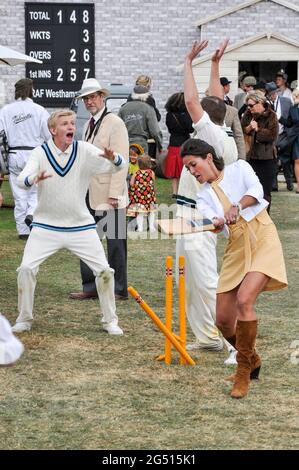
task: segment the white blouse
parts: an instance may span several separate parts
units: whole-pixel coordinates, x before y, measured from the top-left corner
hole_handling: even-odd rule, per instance
[[[232,204],[239,202],[243,196],[247,195],[253,197],[257,200],[256,204],[242,210],[239,214],[248,222],[251,220],[265,208],[270,204],[263,198],[263,188],[257,176],[250,165],[245,160],[239,160],[224,167],[224,176],[219,186]],[[210,183],[205,183],[197,194],[197,207],[204,217],[212,220],[215,217],[224,218],[224,209]]]

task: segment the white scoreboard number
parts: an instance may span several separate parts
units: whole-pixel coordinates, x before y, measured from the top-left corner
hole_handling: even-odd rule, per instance
[[[32,79],[34,83],[34,101],[46,107],[64,107],[69,106],[73,96],[81,87],[83,80],[95,76],[94,57],[94,4],[48,3],[25,3],[26,47],[26,54],[43,61],[43,64],[26,63],[26,77]]]

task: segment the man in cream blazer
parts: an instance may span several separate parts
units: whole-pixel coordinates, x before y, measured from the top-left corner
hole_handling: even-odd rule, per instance
[[[128,299],[127,288],[127,250],[126,227],[126,208],[128,201],[128,194],[126,181],[127,171],[127,166],[116,174],[103,174],[94,176],[90,184],[87,202],[96,220],[100,239],[105,235],[107,240],[108,263],[115,270],[115,296],[117,300],[124,300]],[[129,147],[129,142],[127,130],[123,121],[116,115],[108,112],[104,102],[110,91],[103,88],[95,78],[90,78],[83,81],[79,97],[84,101],[86,108],[90,113],[91,117],[84,127],[82,139],[100,148],[111,148],[122,155],[128,163]],[[93,274],[86,264],[80,262],[83,292],[76,292],[69,294],[72,299],[81,300],[97,297]]]

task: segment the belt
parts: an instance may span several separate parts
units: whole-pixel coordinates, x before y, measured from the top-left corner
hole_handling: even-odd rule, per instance
[[[12,150],[32,150],[36,147],[20,146],[16,146],[18,147],[9,147],[9,153]]]

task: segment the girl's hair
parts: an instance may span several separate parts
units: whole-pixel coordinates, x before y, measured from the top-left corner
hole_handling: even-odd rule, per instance
[[[181,154],[180,152],[182,158],[188,155],[205,159],[207,158],[208,154],[211,154],[213,158],[213,162],[217,169],[221,171],[224,167],[224,161],[222,157],[218,157],[213,147],[204,141],[196,138],[190,138],[184,142],[181,148]]]
[[[295,88],[292,93],[293,98],[297,98],[299,95],[299,88]]]
[[[76,119],[76,115],[72,110],[68,109],[60,109],[60,110],[53,112],[50,116],[48,120],[48,125],[49,129],[52,129],[56,127],[57,121],[60,117],[69,116],[73,116],[75,120]]]
[[[152,164],[150,155],[144,154],[140,156],[138,156],[138,161],[137,159],[138,165],[140,170],[152,169]]]
[[[260,90],[256,90],[248,93],[245,100],[245,101],[247,105],[249,98],[257,103],[265,104],[267,103],[267,99],[263,92],[260,91]]]
[[[178,92],[170,96],[166,103],[165,108],[168,112],[185,112],[187,111],[184,99],[184,93],[182,92]]]

